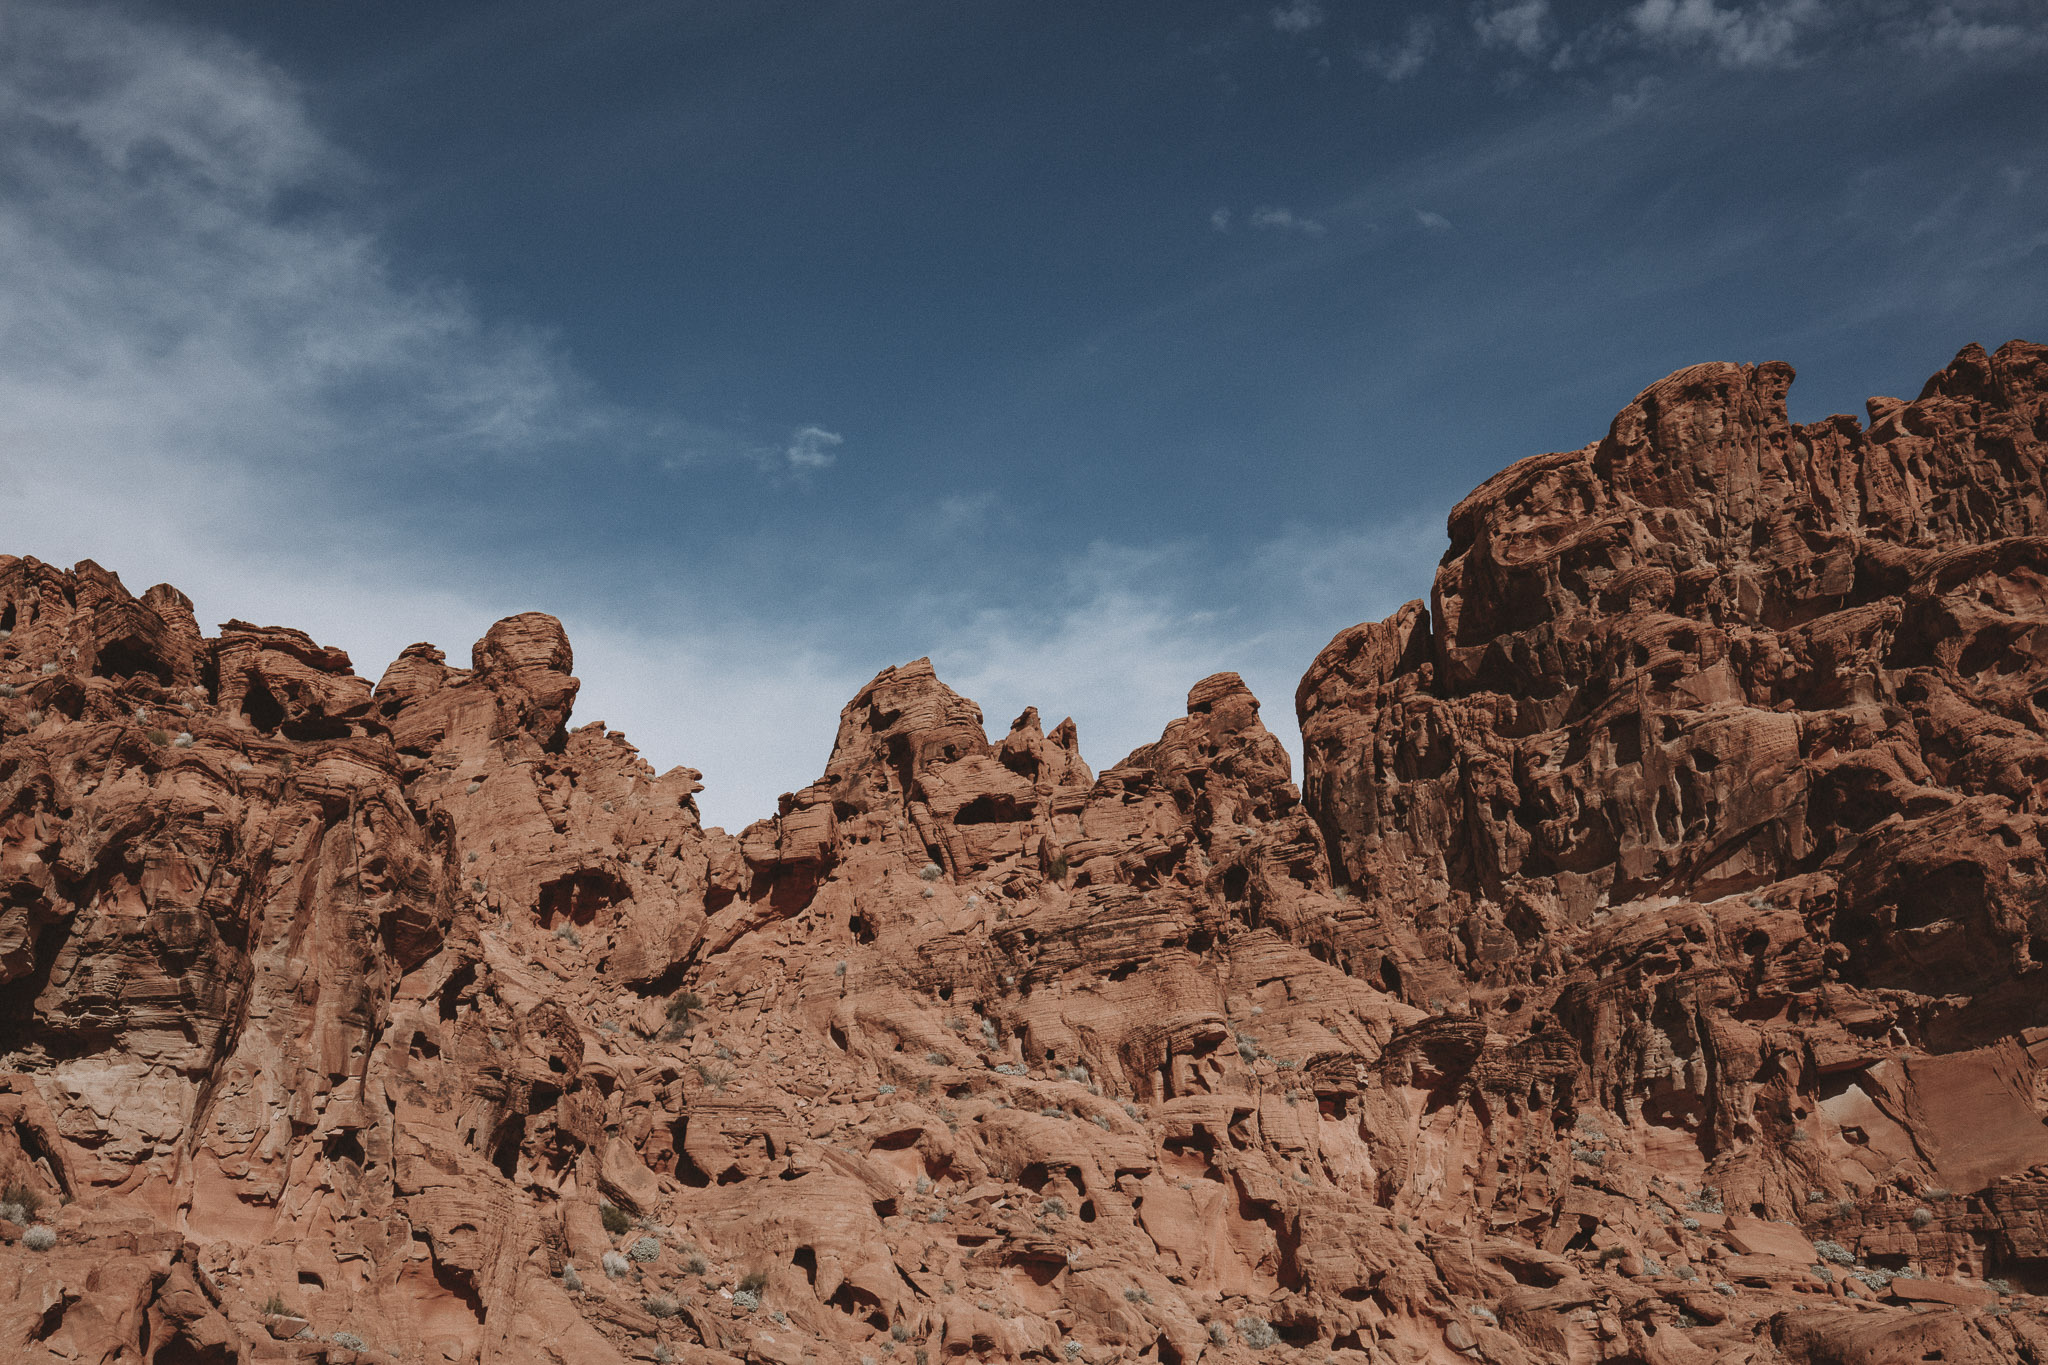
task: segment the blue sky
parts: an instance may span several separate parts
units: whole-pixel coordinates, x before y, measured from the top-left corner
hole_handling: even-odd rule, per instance
[[[839,707],[878,668],[927,653],[998,731],[1026,704],[1075,719],[1097,767],[1157,735],[1195,679],[1225,667],[1244,673],[1292,750],[1291,687],[1332,633],[1425,594],[1451,504],[1516,457],[1585,443],[1648,381],[1701,359],[1792,361],[1794,417],[1858,411],[1870,393],[1910,394],[1963,344],[2048,335],[2048,10],[2034,0],[1651,0],[1442,4],[606,3],[95,4],[0,0],[0,497],[8,552],[104,562],[136,589],[167,579],[194,595],[205,625],[235,616],[306,627],[374,677],[405,643],[429,638],[459,657],[496,616],[539,607],[567,621],[586,688],[578,716],[623,728],[655,764],[702,768],[707,818],[736,828],[821,771]]]

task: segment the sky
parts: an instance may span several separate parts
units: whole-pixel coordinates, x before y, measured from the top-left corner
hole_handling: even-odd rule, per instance
[[[584,684],[576,718],[622,729],[654,766],[701,769],[706,821],[737,829],[822,772],[841,707],[879,669],[926,655],[1000,735],[1027,704],[1077,721],[1085,757],[1100,769],[1158,735],[1200,677],[1237,670],[1296,755],[1292,688],[1334,633],[1427,594],[1451,505],[1518,457],[1586,444],[1649,382],[1700,360],[1791,361],[1795,419],[1859,412],[1870,394],[1910,395],[1965,344],[2048,339],[2048,18],[2040,0],[1482,0],[1478,3],[1026,3],[353,0],[347,4],[0,2],[0,552],[104,564],[136,591],[167,580],[194,597],[203,628],[233,618],[302,627],[374,678],[411,641],[437,642],[457,663],[495,618],[535,608],[563,618]]]

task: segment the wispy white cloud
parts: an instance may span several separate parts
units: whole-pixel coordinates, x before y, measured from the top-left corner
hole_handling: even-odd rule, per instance
[[[1232,214],[1230,209],[1226,207],[1218,207],[1209,214],[1209,223],[1213,230],[1219,233],[1228,233],[1231,224]]]
[[[1979,0],[1975,3],[1937,5],[1924,19],[1906,30],[1907,46],[1933,56],[1957,56],[1974,60],[2029,60],[2048,54],[2048,8],[2030,0]]]
[[[1551,15],[1548,0],[1511,0],[1480,10],[1473,18],[1474,31],[1482,47],[1509,49],[1531,59],[1540,58],[1547,50]]]
[[[1755,68],[1787,65],[1795,59],[1795,48],[1804,31],[1823,21],[1826,15],[1818,0],[1782,0],[1745,7],[1722,8],[1715,0],[1642,0],[1628,11],[1627,18],[1637,35],[1652,45],[1705,52],[1721,65],[1733,68]]]
[[[1269,13],[1269,19],[1274,29],[1287,34],[1302,34],[1321,26],[1325,20],[1324,12],[1316,0],[1289,0],[1289,3],[1274,7]]]
[[[1412,77],[1424,67],[1436,44],[1436,27],[1427,17],[1419,15],[1410,19],[1399,43],[1369,45],[1359,51],[1359,59],[1366,68],[1391,83],[1399,83]]]
[[[1449,231],[1453,226],[1449,219],[1439,213],[1415,208],[1414,216],[1418,225],[1425,229],[1433,231]]]
[[[819,470],[831,466],[837,460],[837,448],[844,444],[844,436],[815,425],[806,425],[795,431],[784,453],[788,468],[799,472]]]
[[[1249,217],[1251,225],[1257,228],[1298,232],[1311,237],[1322,237],[1327,231],[1326,225],[1315,219],[1299,214],[1284,206],[1262,206],[1253,210]]]

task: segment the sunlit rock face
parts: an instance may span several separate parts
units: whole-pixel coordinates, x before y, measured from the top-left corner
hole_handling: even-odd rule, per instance
[[[293,630],[229,622],[208,638],[173,588],[132,596],[108,570],[0,557],[0,1358],[80,1362],[1175,1361],[1797,1362],[2048,1359],[2048,989],[2048,348],[1965,350],[1916,400],[1872,399],[1869,420],[1787,421],[1788,366],[1698,365],[1651,386],[1589,447],[1519,462],[1459,504],[1431,602],[1339,633],[1302,680],[1303,782],[1235,674],[1201,679],[1157,742],[1094,774],[1073,729],[1026,710],[999,735],[922,660],[884,670],[848,703],[822,776],[737,835],[701,826],[691,769],[656,774],[618,733],[573,723],[573,650],[555,619],[532,612],[492,625],[463,668],[417,644],[371,685],[344,654]]]

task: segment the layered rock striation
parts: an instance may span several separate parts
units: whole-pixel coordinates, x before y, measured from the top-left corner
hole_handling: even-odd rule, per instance
[[[372,684],[303,633],[231,622],[209,638],[172,588],[132,596],[109,571],[0,559],[0,1354],[25,1361],[131,1362],[1120,1361],[1814,1362],[2048,1359],[2048,674],[2048,347],[1967,349],[1912,402],[1873,398],[1868,421],[1789,422],[1786,366],[1699,365],[1651,386],[1589,447],[1522,460],[1458,505],[1431,601],[1338,634],[1302,679],[1303,783],[1235,674],[1201,680],[1158,742],[1092,774],[1073,730],[1025,711],[999,740],[923,660],[883,671],[846,706],[824,775],[737,836],[701,825],[691,769],[658,774],[603,724],[572,727],[573,653],[554,619],[529,613],[493,625],[463,668],[417,644]]]

